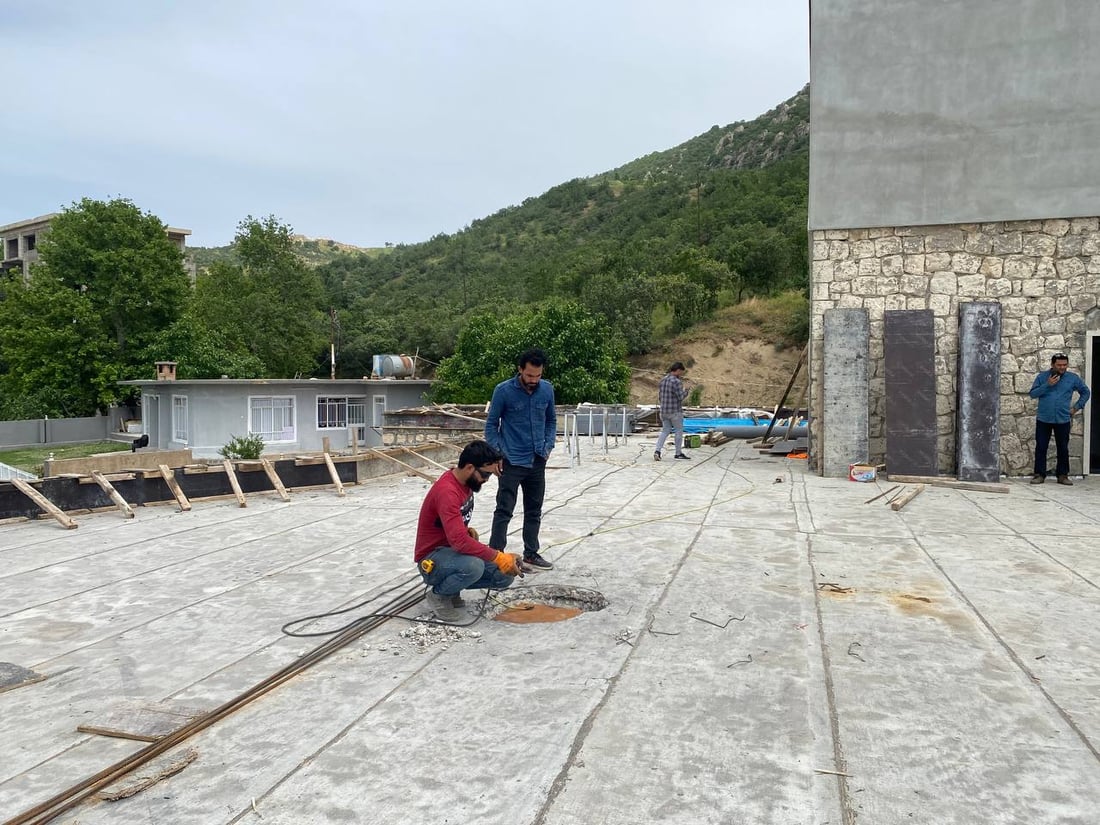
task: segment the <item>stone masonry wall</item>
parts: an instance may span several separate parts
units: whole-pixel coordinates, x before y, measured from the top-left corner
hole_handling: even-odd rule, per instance
[[[943,474],[955,473],[955,437],[958,304],[967,301],[999,301],[1003,311],[1001,381],[1001,471],[1011,476],[1030,475],[1033,460],[1035,403],[1027,394],[1038,371],[1048,368],[1051,354],[1063,350],[1070,358],[1070,370],[1084,376],[1085,331],[1100,329],[1100,220],[1096,217],[934,226],[812,231],[811,285],[811,443],[821,444],[823,313],[830,308],[866,308],[870,319],[870,461],[885,462],[883,331],[885,310],[930,309],[934,312],[939,468]],[[1072,474],[1082,472],[1083,416],[1074,419],[1070,445]],[[811,461],[820,473],[821,449],[812,449]]]

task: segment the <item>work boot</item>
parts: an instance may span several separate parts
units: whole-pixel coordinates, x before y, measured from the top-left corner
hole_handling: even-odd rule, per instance
[[[1045,480],[1045,476],[1038,474],[1034,474],[1030,482],[1032,484],[1042,484]]]
[[[425,595],[425,602],[437,621],[450,624],[460,623],[464,617],[462,613],[452,605],[452,596],[445,596],[437,594],[430,588]]]
[[[1073,482],[1072,482],[1067,475],[1059,475],[1057,478],[1057,483],[1063,485],[1069,486],[1073,486]]]

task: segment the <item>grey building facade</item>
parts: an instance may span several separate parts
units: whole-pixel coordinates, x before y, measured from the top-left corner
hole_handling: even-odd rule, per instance
[[[218,458],[218,451],[235,436],[259,434],[265,442],[265,453],[274,454],[321,451],[327,437],[331,450],[343,450],[355,444],[368,447],[382,445],[383,411],[422,404],[431,382],[427,380],[371,379],[340,380],[308,379],[236,379],[174,380],[172,368],[166,368],[160,380],[119,382],[140,389],[143,430],[149,437],[149,447],[159,449],[190,448],[196,458]]]
[[[814,0],[811,5],[811,148],[809,212],[811,239],[811,461],[818,471],[834,474],[844,456],[860,449],[838,437],[830,444],[830,423],[826,419],[826,314],[835,309],[865,312],[868,323],[866,386],[850,394],[866,397],[865,455],[849,455],[852,461],[884,462],[887,453],[885,315],[903,309],[931,314],[935,365],[934,410],[938,471],[953,474],[957,465],[959,320],[971,304],[992,305],[999,319],[999,470],[1013,476],[1031,472],[1035,403],[1026,393],[1056,350],[1068,353],[1071,367],[1095,389],[1100,362],[1100,119],[1100,66],[1094,46],[1100,36],[1100,6],[1086,0],[971,0],[966,3],[889,0],[870,4],[853,0]],[[1100,472],[1095,403],[1074,423],[1071,440],[1071,472]]]

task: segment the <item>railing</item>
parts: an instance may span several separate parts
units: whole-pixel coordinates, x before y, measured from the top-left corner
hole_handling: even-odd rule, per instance
[[[33,480],[39,477],[33,473],[30,473],[15,467],[0,462],[0,481],[9,481],[12,479]]]

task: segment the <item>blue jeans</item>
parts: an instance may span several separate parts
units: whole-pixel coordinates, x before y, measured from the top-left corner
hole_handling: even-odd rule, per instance
[[[1035,433],[1036,447],[1034,469],[1035,474],[1043,477],[1047,476],[1047,456],[1050,438],[1053,432],[1056,448],[1056,463],[1055,476],[1069,475],[1069,436],[1072,422],[1058,423],[1050,423],[1037,420]]]
[[[662,428],[658,437],[655,449],[655,453],[660,453],[670,432],[674,433],[675,455],[683,454],[683,439],[684,435],[683,420],[683,415],[671,416],[673,415],[666,416],[662,414]]]
[[[442,596],[455,596],[464,589],[485,589],[504,590],[514,581],[514,577],[506,575],[492,562],[486,562],[475,556],[460,553],[449,547],[439,547],[426,557],[433,560],[434,566],[431,573],[426,574],[418,567],[425,584],[429,585],[436,594]]]
[[[503,551],[507,543],[507,531],[517,500],[518,492],[522,488],[524,515],[522,534],[525,556],[532,556],[539,551],[539,534],[545,489],[545,475],[546,459],[535,455],[532,468],[512,464],[505,460],[502,473],[498,480],[498,490],[489,546]]]

